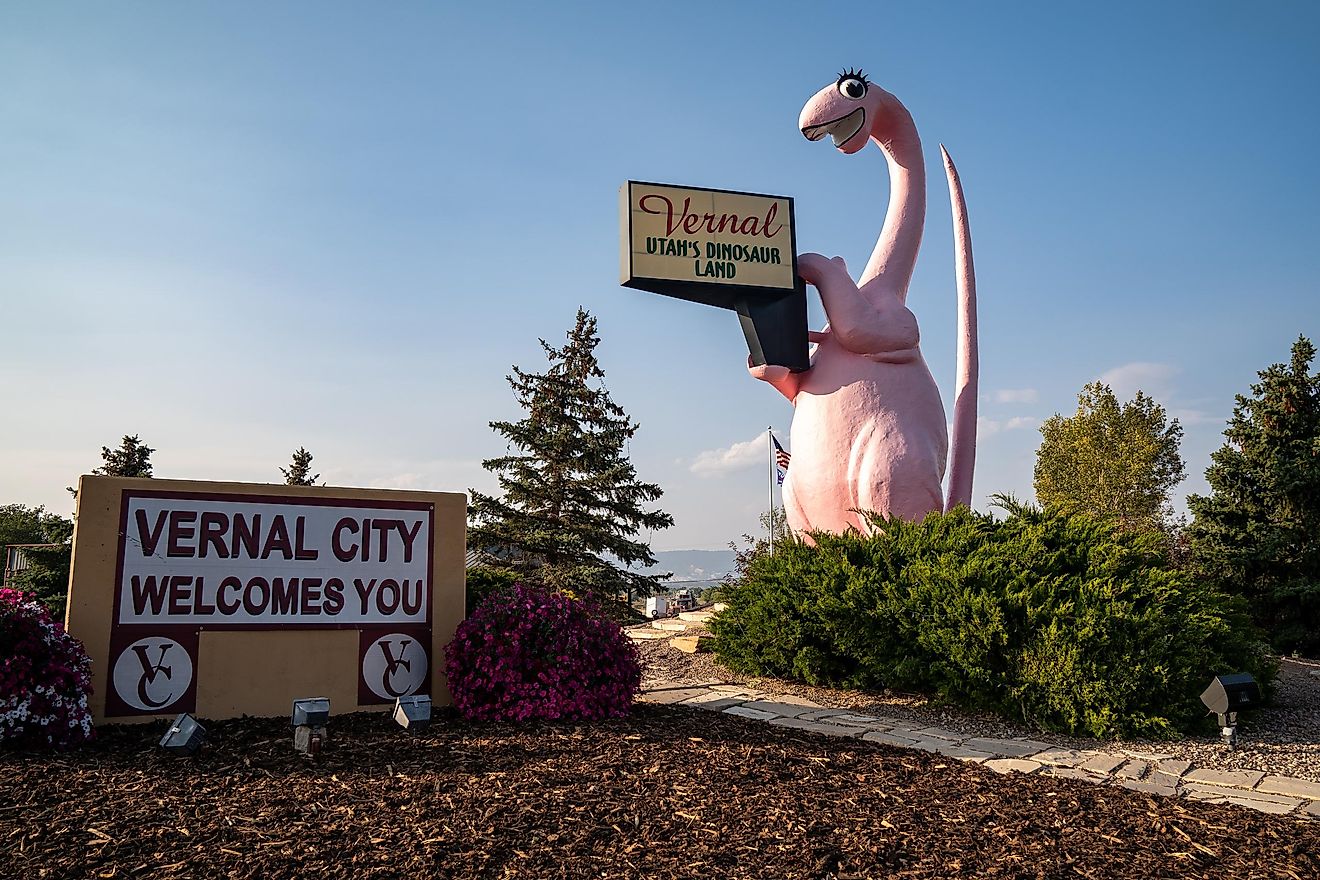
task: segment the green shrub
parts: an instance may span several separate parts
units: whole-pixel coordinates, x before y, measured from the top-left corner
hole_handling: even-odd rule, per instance
[[[822,685],[874,689],[884,686],[928,693],[957,705],[995,711],[1044,729],[1091,736],[1170,736],[1203,725],[1205,712],[1197,697],[1213,674],[1249,671],[1268,686],[1275,671],[1239,600],[1197,583],[1171,565],[1160,536],[1125,533],[1082,515],[1039,510],[1004,500],[1009,516],[1001,521],[962,508],[915,523],[875,518],[875,536],[814,534],[815,546],[791,540],[752,563],[743,580],[726,587],[727,610],[712,623],[717,654],[735,670]]]
[[[511,570],[492,566],[475,566],[466,570],[466,608],[468,616],[490,595],[511,589],[520,579],[517,573]]]

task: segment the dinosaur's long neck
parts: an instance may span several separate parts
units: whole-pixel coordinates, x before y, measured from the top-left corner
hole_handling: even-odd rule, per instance
[[[923,234],[926,204],[925,171],[921,143],[914,123],[909,112],[897,99],[890,98],[884,118],[877,119],[870,136],[884,152],[888,163],[891,192],[884,225],[878,241],[862,275],[860,287],[876,279],[880,279],[884,287],[895,292],[901,301],[905,301]]]

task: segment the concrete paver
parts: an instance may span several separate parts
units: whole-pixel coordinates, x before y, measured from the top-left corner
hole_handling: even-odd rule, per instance
[[[1158,780],[1143,780],[1119,779],[1119,784],[1126,788],[1137,791],[1165,796],[1176,796],[1178,792],[1177,785],[1171,782],[1166,783]],[[1171,779],[1167,775],[1164,779]]]
[[[1076,767],[1088,760],[1087,756],[1074,750],[1061,748],[1053,748],[1031,755],[1031,759],[1046,765],[1065,767]]]
[[[693,698],[693,699],[684,701],[679,705],[688,705],[693,706],[711,711],[718,711],[722,712],[726,709],[731,707],[740,705],[742,701],[741,698],[718,696],[712,699]]]
[[[642,641],[668,639],[673,633],[648,627],[642,628],[624,630],[628,637],[634,640]]]
[[[1137,780],[1142,779],[1145,775],[1149,768],[1149,763],[1143,760],[1135,759],[1131,759],[1115,770],[1115,776],[1119,778]]]
[[[1277,805],[1286,805],[1290,810],[1301,805],[1303,799],[1289,796],[1266,793],[1250,792],[1219,786],[1208,785],[1185,781],[1181,787],[1183,792],[1191,796],[1203,796],[1233,798],[1243,798],[1261,803],[1269,803]]]
[[[852,713],[834,715],[831,719],[833,722],[857,725],[862,726],[874,724],[883,724],[882,719],[876,716]]]
[[[987,752],[968,748],[954,744],[952,744],[936,749],[939,754],[949,757],[979,762],[995,757]]]
[[[925,737],[932,737],[957,742],[968,739],[969,735],[955,732],[936,727],[917,728],[914,732]]]
[[[1301,799],[1292,799],[1292,802],[1287,804],[1273,801],[1263,801],[1244,795],[1229,795],[1224,798],[1226,802],[1268,813],[1279,815],[1292,813],[1301,803]]]
[[[931,737],[926,737],[915,733],[911,747],[938,754],[946,754],[948,749],[957,748],[962,748],[952,741]],[[995,757],[994,755],[976,750],[969,749],[966,751],[974,751],[989,757]]]
[[[1033,773],[1042,768],[1040,764],[1033,761],[1017,758],[999,758],[984,761],[983,765],[999,773],[1019,772],[1026,774]]]
[[[865,731],[861,728],[833,725],[817,721],[811,721],[798,718],[780,718],[771,718],[768,723],[773,726],[792,728],[827,734],[832,736],[855,737],[862,735]]]
[[[1104,775],[1088,772],[1078,768],[1057,766],[1055,767],[1047,767],[1042,771],[1046,775],[1063,778],[1075,779],[1093,782],[1100,782],[1104,781]]]
[[[708,691],[703,688],[681,688],[677,689],[654,690],[643,693],[640,698],[647,702],[663,704],[674,704],[705,695]]]
[[[1255,787],[1254,791],[1294,796],[1312,800],[1320,801],[1320,783],[1274,775],[1266,775]]]
[[[797,717],[807,713],[813,708],[821,707],[807,707],[778,700],[755,700],[745,703],[747,708],[768,712],[779,717]]]
[[[1120,752],[1128,757],[1155,763],[1173,758],[1173,754],[1155,752],[1137,751],[1125,749],[1121,749]]]
[[[1026,740],[999,738],[971,738],[966,740],[962,744],[970,748],[981,750],[1008,757],[1026,757],[1037,754],[1050,748],[1050,744]]]
[[[1125,757],[1101,754],[1090,757],[1086,761],[1079,765],[1079,769],[1104,775],[1108,775],[1126,762]]]
[[[880,731],[869,731],[863,734],[862,739],[870,741],[877,742],[900,747],[909,748],[914,745],[914,741],[910,739],[895,735],[890,732]]]
[[[1207,768],[1191,769],[1183,776],[1185,782],[1191,782],[1248,789],[1252,788],[1263,779],[1265,773],[1258,771],[1226,771]]]
[[[837,717],[852,714],[844,709],[831,709],[827,708],[804,712],[804,713],[795,717],[807,720],[820,720],[829,717]]]

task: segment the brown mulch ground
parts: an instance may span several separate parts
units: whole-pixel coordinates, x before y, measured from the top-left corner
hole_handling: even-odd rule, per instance
[[[691,709],[639,705],[630,719],[591,725],[472,725],[446,715],[423,736],[410,737],[376,714],[332,718],[330,749],[314,767],[293,753],[287,720],[245,720],[212,724],[212,746],[193,762],[154,750],[162,726],[108,728],[94,747],[63,755],[0,754],[0,877],[532,877],[964,878],[1273,877],[1303,880],[1320,876],[1320,823],[1144,794],[1069,780],[997,775],[979,766],[861,741],[841,741]]]

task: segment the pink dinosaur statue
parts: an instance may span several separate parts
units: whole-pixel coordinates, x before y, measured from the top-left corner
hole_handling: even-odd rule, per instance
[[[916,319],[905,304],[925,220],[925,168],[920,140],[910,113],[896,97],[868,81],[863,73],[849,70],[806,102],[798,126],[812,142],[830,135],[840,153],[855,154],[871,139],[885,152],[892,191],[882,232],[859,283],[852,280],[842,258],[804,252],[798,258],[798,274],[817,289],[829,322],[824,330],[809,334],[816,347],[808,370],[796,374],[779,365],[748,366],[752,375],[775,386],[796,408],[792,428],[792,463],[782,489],[788,524],[796,533],[869,528],[857,511],[875,511],[913,520],[946,508],[940,496],[948,449],[945,413],[937,387],[921,353]],[[965,204],[957,170],[941,146],[951,196],[959,294],[958,372],[947,508],[970,503],[975,452],[978,374],[974,270]]]

